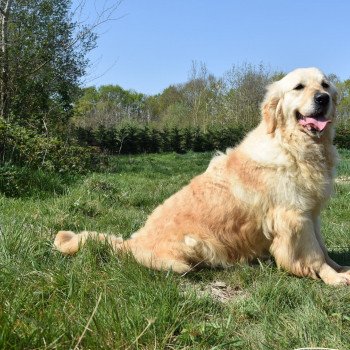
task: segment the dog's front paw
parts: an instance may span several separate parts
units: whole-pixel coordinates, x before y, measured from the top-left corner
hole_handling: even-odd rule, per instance
[[[342,272],[334,274],[330,275],[332,276],[327,276],[327,278],[324,278],[324,282],[327,284],[336,286],[349,285],[350,285],[350,271],[346,272]]]

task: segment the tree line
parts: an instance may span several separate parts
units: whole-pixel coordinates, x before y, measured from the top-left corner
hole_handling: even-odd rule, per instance
[[[234,66],[221,77],[216,77],[209,73],[205,64],[193,62],[187,83],[168,86],[162,93],[150,96],[131,90],[126,90],[117,85],[107,85],[99,87],[90,87],[83,89],[83,95],[76,103],[72,122],[76,127],[94,131],[100,128],[112,129],[127,122],[158,128],[168,129],[173,127],[198,129],[206,131],[212,128],[225,127],[241,128],[245,130],[251,130],[260,120],[260,104],[265,93],[266,86],[272,82],[283,77],[285,73],[272,70],[262,64],[256,66],[248,63]],[[341,81],[336,75],[332,74],[328,77],[336,84],[339,92],[338,118],[340,126],[345,127],[349,124],[350,110],[350,79]]]
[[[270,70],[262,64],[256,66],[247,63],[239,66],[234,66],[220,78],[210,74],[204,63],[193,62],[189,75],[188,81],[182,84],[171,85],[159,94],[150,96],[130,90],[125,90],[117,85],[109,85],[98,87],[88,87],[83,90],[83,96],[77,101],[74,111],[73,124],[79,127],[95,129],[101,126],[108,128],[113,127],[125,121],[131,121],[161,127],[171,127],[175,126],[199,128],[205,130],[214,126],[243,126],[248,129],[256,125],[260,117],[259,106],[265,92],[265,87],[271,82],[282,77],[283,73]]]

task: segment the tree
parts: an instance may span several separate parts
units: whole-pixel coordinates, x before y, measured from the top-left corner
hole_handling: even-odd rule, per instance
[[[7,1],[7,14],[6,29],[2,35],[5,51],[1,58],[3,71],[1,85],[1,110],[3,118],[14,120],[22,125],[42,129],[51,128],[66,124],[67,120],[71,115],[72,104],[79,91],[79,79],[84,75],[87,64],[86,53],[95,46],[96,35],[84,28],[79,28],[78,24],[72,20],[70,12],[71,0],[16,0],[11,2]],[[5,18],[3,14],[3,23]]]
[[[0,2],[0,11],[1,33],[1,55],[0,59],[1,65],[1,75],[0,80],[1,84],[0,95],[0,116],[3,117],[8,114],[8,92],[9,88],[8,84],[9,78],[8,74],[9,68],[8,50],[9,38],[9,30],[8,28],[10,11],[12,0],[8,0]]]
[[[76,126],[95,129],[102,125],[109,127],[114,127],[122,121],[125,120],[131,120],[135,121],[148,122],[150,118],[149,112],[146,103],[147,99],[146,95],[137,92],[133,90],[125,90],[117,85],[103,85],[97,89],[94,87],[90,87],[83,89],[83,93],[79,100],[76,102],[73,121]]]
[[[339,100],[337,111],[338,109],[338,115],[341,123],[347,124],[349,123],[350,115],[350,79],[348,79],[342,82],[338,81],[337,86],[339,96],[338,100]]]
[[[281,73],[272,73],[262,64],[255,66],[251,64],[245,63],[239,66],[234,66],[226,73],[224,78],[226,87],[226,96],[224,104],[225,114],[230,120],[239,125],[243,125],[248,129],[255,126],[260,121],[260,104],[265,94],[266,87],[275,77],[279,77]]]
[[[73,104],[80,93],[80,80],[84,75],[88,64],[87,53],[96,46],[97,35],[94,31],[96,27],[109,20],[119,3],[117,0],[113,6],[107,7],[99,14],[93,23],[87,24],[78,21],[73,13],[71,0],[0,0],[1,43],[0,62],[1,71],[0,80],[0,116],[6,119],[40,131],[58,131],[65,128],[68,120],[72,115]],[[78,6],[83,6],[84,0]]]
[[[202,62],[193,61],[190,72],[189,80],[183,86],[183,94],[185,97],[190,110],[190,117],[193,126],[197,127],[201,126],[205,128],[214,117],[212,107],[218,92],[218,87],[220,87],[220,83],[213,75],[209,73],[206,65]]]

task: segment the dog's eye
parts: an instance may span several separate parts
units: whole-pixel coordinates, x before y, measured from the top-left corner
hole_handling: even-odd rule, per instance
[[[305,87],[304,86],[303,84],[299,84],[293,89],[296,90],[301,90]]]
[[[325,82],[321,82],[323,83],[321,84],[323,88],[327,89],[328,87],[329,89],[329,84]]]

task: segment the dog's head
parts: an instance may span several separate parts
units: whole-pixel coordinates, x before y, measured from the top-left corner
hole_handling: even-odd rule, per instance
[[[274,133],[277,127],[289,133],[303,132],[311,137],[319,137],[330,125],[334,121],[337,96],[336,88],[326,77],[321,71],[316,68],[301,68],[293,71],[280,80],[271,84],[268,88],[265,98],[262,104],[262,113],[264,121],[267,124],[267,133]]]

